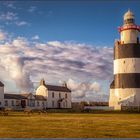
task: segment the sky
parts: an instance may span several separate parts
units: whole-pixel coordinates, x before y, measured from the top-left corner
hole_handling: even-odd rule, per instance
[[[96,1],[92,0],[60,1],[37,1],[0,1],[0,79],[5,85],[5,92],[10,93],[32,92],[34,93],[39,83],[40,79],[44,78],[48,84],[60,85],[65,81],[67,82],[68,86],[72,91],[72,99],[78,101],[84,100],[89,101],[107,101],[109,97],[109,85],[113,78],[113,52],[114,40],[119,38],[118,27],[123,25],[123,14],[129,9],[134,12],[136,19],[136,23],[140,25],[140,2],[135,0],[131,1],[121,0],[113,1],[109,0],[103,1],[102,0]]]

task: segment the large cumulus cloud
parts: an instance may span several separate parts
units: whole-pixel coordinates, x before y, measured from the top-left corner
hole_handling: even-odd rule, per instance
[[[77,82],[72,79],[70,79],[67,81],[67,85],[72,91],[72,97],[74,101],[82,101],[80,100],[89,101],[107,101],[108,99],[108,95],[103,92],[102,86],[99,82],[93,81],[95,82]]]
[[[75,95],[72,96],[76,98],[81,98],[85,97],[89,98],[89,91],[95,93],[99,92],[100,86],[97,82],[93,82],[93,79],[98,81],[99,80],[110,80],[112,77],[112,71],[113,49],[109,47],[99,47],[80,43],[74,42],[68,42],[52,41],[44,43],[38,41],[36,42],[30,42],[25,38],[21,37],[17,37],[11,41],[8,41],[0,44],[0,76],[1,80],[6,81],[6,79],[10,79],[14,80],[16,85],[18,89],[23,90],[30,90],[37,86],[36,82],[38,82],[42,77],[47,80],[46,83],[52,83],[57,84],[60,80],[64,81],[68,81],[69,85],[73,83],[70,80],[74,79],[74,81],[78,81],[78,87],[73,87],[77,85],[74,83],[70,88],[74,89]],[[5,74],[6,78],[3,77],[3,74]],[[81,91],[87,91],[82,93]]]

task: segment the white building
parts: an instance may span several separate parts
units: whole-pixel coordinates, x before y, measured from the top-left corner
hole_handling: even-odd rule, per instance
[[[67,88],[67,85],[65,84],[62,86],[46,85],[44,80],[43,78],[40,82],[40,86],[37,88],[36,93],[37,97],[39,95],[44,96],[47,100],[47,108],[71,108],[71,90]]]
[[[6,107],[4,108],[22,109],[27,108],[38,109],[55,108],[71,108],[71,91],[65,86],[67,85],[63,86],[45,85],[45,81],[43,80],[41,80],[40,85],[37,89],[36,93],[34,96],[32,93],[22,94],[10,94],[4,93],[4,85],[1,81],[0,84],[0,108]]]

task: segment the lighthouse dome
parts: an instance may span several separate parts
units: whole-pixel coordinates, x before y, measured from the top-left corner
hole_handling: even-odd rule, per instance
[[[124,20],[130,19],[134,19],[134,15],[132,11],[128,10],[124,15]]]

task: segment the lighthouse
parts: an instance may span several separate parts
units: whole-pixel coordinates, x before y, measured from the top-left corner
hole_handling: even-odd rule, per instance
[[[110,89],[109,106],[114,108],[116,110],[120,110],[124,107],[139,107],[140,105],[140,42],[139,38],[140,26],[136,25],[135,22],[135,17],[133,13],[129,9],[124,15],[124,21],[123,26],[119,27],[118,30],[120,34],[120,40],[115,41],[114,50],[114,79],[110,85]]]

